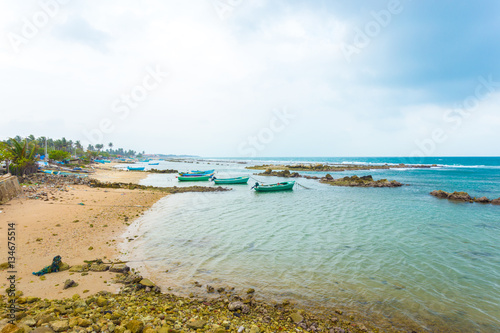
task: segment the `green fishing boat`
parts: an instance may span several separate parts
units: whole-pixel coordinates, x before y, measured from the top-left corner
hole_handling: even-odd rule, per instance
[[[179,181],[207,181],[213,176],[211,175],[202,175],[200,176],[179,176],[177,177]]]
[[[217,184],[247,184],[249,177],[238,177],[234,178],[222,178],[220,179],[214,178],[214,183]]]
[[[288,182],[283,182],[272,184],[266,185],[262,185],[258,183],[256,183],[252,188],[256,190],[254,191],[261,192],[270,192],[279,191],[292,190],[295,183],[294,181],[290,181]]]

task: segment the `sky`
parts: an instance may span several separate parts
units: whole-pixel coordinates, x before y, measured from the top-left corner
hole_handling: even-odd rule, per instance
[[[84,145],[102,143],[149,153],[186,154],[210,157],[321,156],[500,156],[500,2],[492,0],[474,1],[391,0],[387,1],[225,0],[109,1],[48,0],[34,1],[2,0],[0,7],[0,139],[30,135],[81,140]]]

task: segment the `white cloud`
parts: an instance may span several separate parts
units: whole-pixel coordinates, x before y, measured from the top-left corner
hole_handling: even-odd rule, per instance
[[[111,119],[115,129],[103,139],[116,145],[139,150],[207,155],[235,155],[239,143],[269,123],[273,109],[287,107],[297,115],[296,119],[261,151],[261,155],[401,155],[439,122],[443,106],[413,101],[425,95],[416,90],[402,89],[377,84],[377,77],[385,68],[372,68],[362,62],[358,66],[348,65],[338,47],[352,30],[349,21],[331,14],[288,6],[284,11],[276,10],[260,16],[270,3],[265,1],[246,1],[235,7],[228,20],[220,20],[210,1],[172,2],[147,1],[142,3],[115,0],[103,2],[71,2],[61,7],[56,16],[16,54],[5,37],[0,42],[0,88],[2,92],[2,121],[0,131],[3,136],[35,134],[84,140],[83,130],[95,129],[103,118]],[[122,121],[112,109],[112,103],[141,83],[149,67],[157,66],[170,73],[169,77]],[[40,8],[36,2],[22,5],[11,0],[0,7],[0,28],[3,32],[20,31],[23,17],[29,17]],[[499,122],[492,108],[485,108],[485,114],[474,120],[475,128],[481,127],[494,140],[496,135],[493,126]],[[441,154],[455,153],[455,147],[450,143],[449,150],[440,150]]]

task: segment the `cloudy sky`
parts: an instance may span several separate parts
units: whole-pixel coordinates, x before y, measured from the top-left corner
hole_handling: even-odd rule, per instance
[[[415,156],[500,155],[500,1],[413,1],[407,0],[371,1],[190,0],[148,1],[112,0],[107,1],[49,0],[33,1],[1,0],[0,5],[0,139],[18,135],[61,137],[95,144],[113,142],[115,146],[150,152],[215,156]]]

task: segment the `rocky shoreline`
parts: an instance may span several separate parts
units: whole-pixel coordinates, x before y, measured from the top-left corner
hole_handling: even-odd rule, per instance
[[[24,185],[24,195],[29,199],[39,199],[47,201],[54,198],[54,194],[60,191],[68,191],[68,186],[79,185],[83,185],[96,188],[119,189],[139,190],[158,191],[168,194],[172,194],[190,192],[220,192],[232,190],[230,188],[225,188],[218,186],[193,186],[179,187],[175,186],[171,187],[158,187],[141,185],[134,183],[112,182],[104,182],[91,178],[83,178],[76,176],[62,176],[39,173],[24,177],[19,178],[19,182]]]
[[[251,166],[247,166],[246,169],[263,170],[271,169],[272,170],[306,171],[325,172],[339,172],[346,171],[369,170],[385,169],[402,168],[426,168],[437,167],[437,165],[409,165],[405,164],[391,165],[387,164],[383,165],[358,165],[360,164],[334,165],[321,164],[308,164],[286,165],[274,165],[268,164]]]
[[[440,190],[436,190],[429,193],[431,195],[441,199],[447,199],[452,201],[465,202],[473,203],[474,202],[478,203],[487,204],[500,205],[500,198],[494,199],[490,199],[484,196],[482,197],[472,197],[466,192],[458,192],[456,191],[452,193]]]
[[[162,294],[160,289],[151,281],[132,271],[124,264],[104,263],[99,259],[69,268],[70,272],[85,274],[89,271],[99,272],[107,270],[116,273],[115,282],[124,284],[119,293],[115,294],[103,291],[85,298],[76,293],[70,298],[55,300],[41,299],[37,297],[24,296],[22,291],[18,290],[13,297],[0,296],[0,328],[2,333],[102,332],[107,333],[155,333],[203,331],[220,333],[225,332],[252,333],[286,331],[298,331],[342,333],[371,332],[365,324],[354,320],[353,316],[346,317],[341,310],[335,310],[327,316],[319,316],[296,308],[288,301],[271,304],[256,299],[254,288],[238,294],[233,288],[216,288],[206,285],[207,292],[214,295],[210,297],[181,297],[170,294]],[[74,281],[68,279],[62,289],[72,288]],[[194,287],[203,287],[199,283]]]
[[[233,190],[230,188],[224,188],[220,186],[193,186],[179,187],[175,186],[171,187],[159,187],[140,185],[133,183],[107,182],[102,182],[91,178],[89,185],[93,187],[103,188],[124,189],[136,190],[134,189],[145,190],[158,191],[173,194],[177,193],[194,192],[220,192]]]

